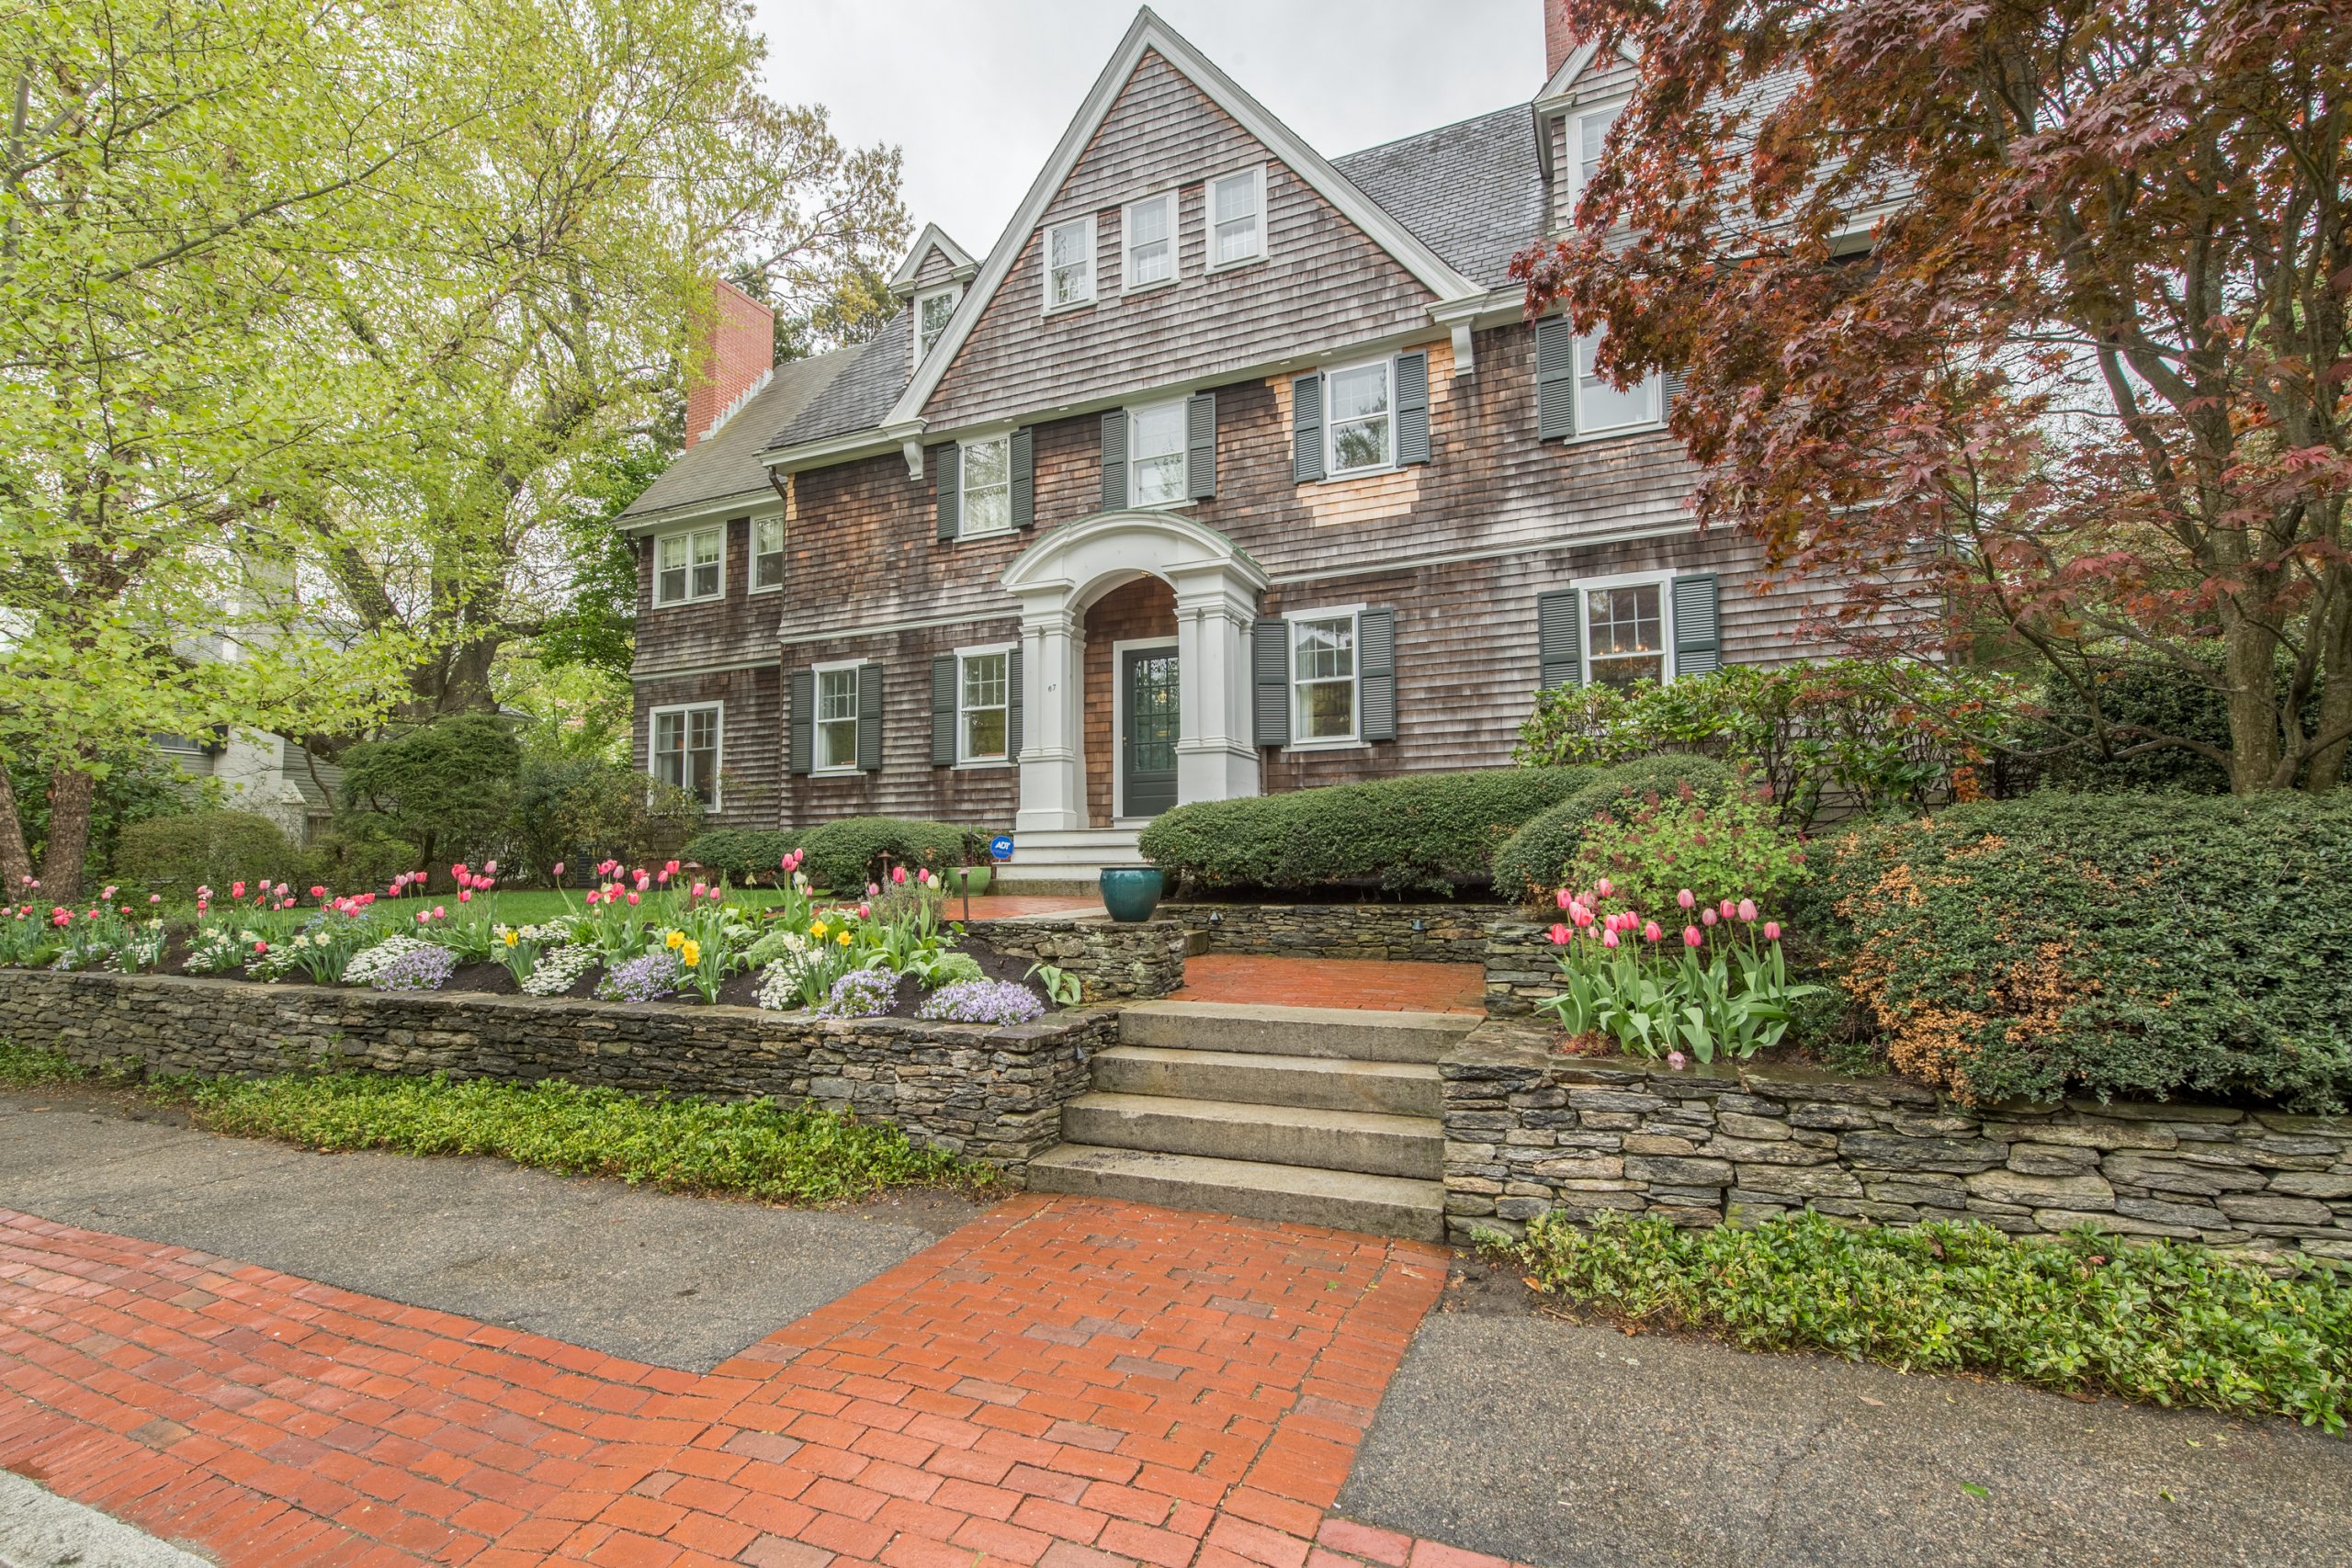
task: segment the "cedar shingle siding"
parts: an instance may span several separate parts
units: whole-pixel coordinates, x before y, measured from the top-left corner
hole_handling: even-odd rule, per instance
[[[725,602],[651,610],[650,546],[641,558],[637,756],[645,758],[647,710],[680,701],[725,700],[725,821],[794,824],[878,812],[1008,827],[1019,804],[1019,769],[933,763],[932,673],[935,657],[1021,637],[1021,607],[1001,581],[1016,556],[1105,509],[1104,412],[1201,390],[1214,395],[1216,491],[1179,510],[1233,542],[1270,579],[1255,615],[1360,604],[1393,616],[1395,739],[1345,750],[1261,750],[1263,788],[1273,791],[1411,771],[1505,765],[1539,683],[1538,597],[1580,580],[1658,570],[1715,578],[1723,662],[1771,662],[1810,654],[1795,632],[1821,586],[1765,592],[1756,547],[1691,529],[1687,502],[1696,474],[1676,440],[1658,429],[1569,442],[1538,440],[1533,330],[1516,316],[1505,275],[1510,255],[1562,218],[1568,153],[1555,121],[1521,106],[1337,160],[1340,174],[1488,297],[1472,338],[1475,373],[1460,376],[1434,292],[1205,94],[1166,51],[1146,48],[1036,220],[1003,241],[1018,250],[993,298],[984,300],[911,427],[931,454],[915,478],[899,448],[904,431],[878,435],[911,378],[904,313],[871,343],[830,357],[822,389],[766,426],[767,457],[790,474],[785,589],[748,598],[748,525],[730,525]],[[1295,372],[1371,356],[1355,344],[1426,354],[1429,461],[1359,477],[1300,484],[1293,473]],[[855,660],[883,671],[879,768],[838,777],[790,773],[785,694],[809,665]],[[1167,590],[1149,581],[1115,590],[1083,615],[1084,818],[1107,825],[1116,748],[1109,688],[1113,640],[1173,633]],[[1032,525],[996,536],[940,537],[938,495],[946,445],[974,427],[1027,432]],[[1266,164],[1269,260],[1204,276],[1204,180],[1262,161]],[[1177,192],[1178,281],[1132,297],[1122,293],[1121,207],[1170,187]],[[1040,237],[1046,224],[1091,213],[1097,226],[1095,304],[1045,316]],[[1577,87],[1579,101],[1605,99],[1623,85],[1613,64]],[[665,506],[680,506],[692,453],[666,479]],[[935,250],[912,274],[918,287],[951,270]],[[803,452],[811,443],[862,439],[863,450]]]

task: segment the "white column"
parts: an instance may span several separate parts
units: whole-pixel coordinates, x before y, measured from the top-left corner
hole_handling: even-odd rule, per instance
[[[1014,826],[1017,833],[1076,829],[1086,826],[1082,749],[1082,649],[1074,617],[1057,596],[1023,597],[1021,637],[1023,655],[1023,744],[1019,757],[1020,797]]]
[[[1220,568],[1177,575],[1181,711],[1178,747],[1178,803],[1252,796],[1261,793],[1260,758],[1252,740],[1248,635],[1254,617],[1254,601]]]

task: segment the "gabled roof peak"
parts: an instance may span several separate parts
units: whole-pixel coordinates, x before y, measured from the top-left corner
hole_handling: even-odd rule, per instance
[[[935,251],[949,264],[951,282],[967,283],[978,268],[977,261],[936,223],[927,223],[889,280],[888,290],[902,299],[910,298],[917,288],[917,279],[928,255]]]

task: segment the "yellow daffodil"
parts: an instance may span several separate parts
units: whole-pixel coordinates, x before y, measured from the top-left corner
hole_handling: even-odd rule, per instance
[[[838,933],[837,941],[840,945],[849,945],[852,941],[852,934],[848,930],[843,930]]]
[[[503,944],[511,948],[517,945],[519,941],[519,933],[512,929],[506,929],[503,934]]]
[[[690,969],[698,964],[699,953],[698,943],[691,940],[684,940],[680,947],[680,955],[682,963]]]
[[[680,949],[686,942],[684,935],[681,931],[672,930],[666,935],[665,945],[673,950]]]
[[[830,928],[825,921],[820,919],[811,923],[808,933],[813,937],[821,939],[827,935]]]

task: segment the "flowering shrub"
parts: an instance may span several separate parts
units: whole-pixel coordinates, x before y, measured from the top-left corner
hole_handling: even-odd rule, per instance
[[[1615,888],[1603,877],[1589,893],[1561,889],[1556,899],[1564,919],[1550,929],[1558,948],[1564,990],[1544,1004],[1573,1036],[1600,1033],[1628,1053],[1682,1065],[1684,1047],[1704,1064],[1721,1055],[1744,1059],[1780,1042],[1788,1026],[1791,1002],[1824,992],[1820,986],[1790,984],[1777,921],[1761,920],[1755,900],[1746,897],[1702,908],[1690,889],[1681,889],[1668,906],[1681,924],[1678,934],[1629,907],[1609,908]]]
[[[896,973],[876,969],[857,969],[842,976],[834,982],[824,1003],[814,1010],[824,1016],[838,1018],[858,1018],[880,1016],[890,1010],[899,981]]]
[[[376,968],[371,985],[379,992],[436,990],[445,985],[459,965],[457,954],[434,943],[420,942]]]
[[[664,948],[657,948],[608,966],[594,993],[600,999],[643,1003],[674,994],[682,969],[677,955]]]
[[[411,952],[433,945],[420,939],[405,935],[392,935],[354,954],[345,964],[342,976],[342,983],[353,986],[372,985],[384,967]],[[191,968],[196,961],[192,952],[190,961]]]
[[[528,975],[518,983],[523,993],[537,996],[559,996],[569,992],[582,977],[596,966],[597,955],[595,949],[584,943],[551,947],[543,950]]]
[[[1044,1015],[1044,1004],[1026,987],[1014,983],[983,980],[958,981],[943,987],[925,998],[917,1016],[926,1020],[1003,1025],[1029,1022]]]
[[[1624,907],[1647,914],[1662,913],[1679,893],[1687,893],[1701,907],[1715,907],[1724,899],[1749,898],[1770,907],[1803,877],[1805,853],[1778,825],[1770,807],[1757,797],[1735,793],[1703,797],[1686,784],[1671,795],[1646,795],[1599,815],[1587,829],[1567,877],[1572,886],[1589,887],[1607,878]]]

